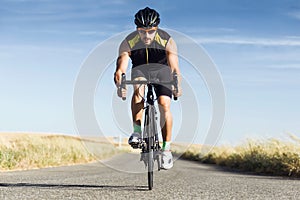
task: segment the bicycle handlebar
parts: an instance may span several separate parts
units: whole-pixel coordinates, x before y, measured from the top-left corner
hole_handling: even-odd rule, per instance
[[[173,73],[173,80],[171,81],[165,81],[147,80],[136,80],[130,81],[132,80],[126,80],[126,76],[125,73],[122,73],[121,82],[121,84],[119,88],[118,88],[119,90],[127,88],[126,87],[126,85],[144,84],[160,84],[173,85],[174,87],[175,93],[178,93],[178,77],[177,73]],[[179,98],[175,96],[173,97],[175,101]],[[122,100],[126,100],[126,97],[122,97]]]

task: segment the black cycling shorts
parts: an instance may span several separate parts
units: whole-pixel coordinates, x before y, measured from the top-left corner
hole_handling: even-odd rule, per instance
[[[131,75],[131,79],[133,80],[137,78],[142,77],[148,80],[160,81],[167,82],[171,81],[171,70],[169,66],[158,64],[146,64],[148,65],[143,65],[135,67],[132,68]],[[164,95],[167,96],[172,97],[172,86],[168,84],[154,84],[154,89],[157,97]]]

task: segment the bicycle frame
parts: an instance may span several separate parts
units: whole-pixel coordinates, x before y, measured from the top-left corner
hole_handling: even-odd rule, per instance
[[[157,125],[156,120],[157,120],[156,113],[157,113],[155,107],[154,103],[155,101],[153,91],[153,87],[151,84],[146,85],[148,86],[145,110],[144,127],[142,142],[143,141],[141,156],[141,161],[144,161],[146,167],[147,165],[148,167],[148,186],[150,191],[153,187],[153,170],[155,161],[157,161],[158,165],[158,170],[160,170],[161,166],[160,157],[161,159],[160,153],[160,149],[158,137]]]
[[[140,161],[144,161],[146,168],[148,165],[148,186],[151,191],[153,187],[153,169],[155,161],[157,161],[158,167],[159,172],[161,168],[161,154],[157,126],[157,118],[156,116],[157,112],[155,106],[155,102],[153,90],[153,84],[169,84],[173,85],[178,92],[178,85],[177,75],[173,73],[173,81],[166,82],[146,80],[130,81],[126,80],[125,74],[122,74],[121,85],[119,89],[125,88],[125,84],[131,84],[133,85],[138,84],[142,84],[147,85],[147,94],[145,100],[145,104],[144,111],[145,109],[144,120],[144,127],[142,137],[142,141],[138,147],[142,149]],[[178,99],[174,97],[174,101]],[[124,96],[123,100],[127,99]]]

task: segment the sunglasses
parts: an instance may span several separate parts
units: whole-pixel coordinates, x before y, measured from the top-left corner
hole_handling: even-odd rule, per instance
[[[139,28],[137,29],[139,33],[144,34],[149,33],[147,34],[151,34],[150,35],[155,33],[157,29],[157,27],[152,27],[154,28],[147,29],[143,28]]]

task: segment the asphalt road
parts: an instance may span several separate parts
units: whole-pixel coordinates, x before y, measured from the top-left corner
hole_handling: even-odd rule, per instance
[[[176,160],[172,169],[167,171],[154,172],[154,189],[149,191],[147,185],[147,174],[140,171],[144,171],[144,167],[138,160],[137,155],[131,154],[124,155],[119,155],[109,160],[103,162],[65,167],[60,167],[35,170],[12,172],[2,172],[0,182],[0,199],[15,199],[19,200],[28,199],[94,199],[194,199],[264,199],[280,200],[285,199],[300,199],[300,180],[277,177],[246,175],[238,173],[228,172],[210,165],[205,165],[190,161]],[[139,173],[132,173],[134,171]]]

